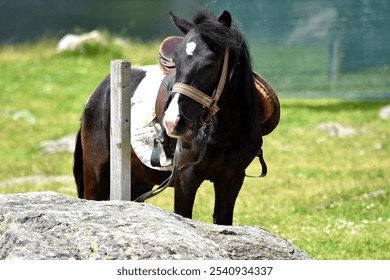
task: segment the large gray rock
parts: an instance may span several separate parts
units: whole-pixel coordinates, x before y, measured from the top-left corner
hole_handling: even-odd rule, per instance
[[[101,202],[84,200],[51,192],[41,192],[6,195],[0,195],[0,259],[311,259],[306,253],[291,244],[287,241],[276,236],[261,228],[245,226],[219,226],[190,220],[161,209],[153,205],[122,201],[111,201]]]

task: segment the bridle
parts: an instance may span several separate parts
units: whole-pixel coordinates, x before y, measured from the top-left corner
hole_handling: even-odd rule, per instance
[[[226,47],[224,55],[224,60],[221,74],[219,82],[213,93],[211,97],[207,95],[201,91],[187,84],[183,83],[174,83],[172,90],[172,94],[179,93],[184,95],[192,99],[201,104],[201,105],[209,110],[209,118],[217,113],[219,109],[217,103],[222,93],[227,79],[229,60],[229,49]],[[233,71],[230,75],[230,79],[231,78]]]
[[[227,79],[229,60],[229,49],[225,48],[224,59],[220,80],[211,97],[199,90],[191,86],[184,83],[174,83],[172,90],[172,94],[179,93],[191,98],[202,105],[203,107],[208,109],[207,121],[202,121],[202,125],[199,130],[200,138],[200,150],[198,159],[196,161],[185,164],[179,168],[178,165],[179,157],[183,144],[182,140],[178,139],[176,145],[173,161],[173,167],[171,175],[160,185],[157,188],[145,193],[136,199],[134,200],[137,202],[142,202],[149,198],[153,197],[165,190],[177,177],[190,167],[194,166],[201,162],[205,153],[210,130],[210,124],[209,119],[218,112],[219,109],[217,103],[224,89]],[[233,74],[234,67],[231,71],[229,79],[230,80]]]

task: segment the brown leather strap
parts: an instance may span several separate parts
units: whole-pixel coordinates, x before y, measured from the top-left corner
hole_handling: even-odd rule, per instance
[[[249,175],[245,174],[246,177],[253,178],[265,177],[267,174],[267,166],[265,161],[263,157],[263,152],[262,148],[260,148],[256,156],[258,157],[262,170],[260,175],[259,176]]]
[[[172,92],[176,93],[180,93],[187,96],[196,101],[205,107],[210,108],[214,100],[213,98],[205,94],[201,91],[193,87],[183,83],[175,83],[172,89]]]
[[[147,199],[156,196],[170,186],[173,181],[174,180],[187,169],[200,163],[204,156],[206,149],[210,126],[206,125],[201,128],[202,138],[200,145],[199,157],[196,161],[185,164],[179,168],[179,155],[181,151],[182,147],[182,142],[179,138],[177,141],[173,161],[173,169],[171,175],[160,185],[157,188],[145,193],[133,201],[138,202],[143,202]]]
[[[222,93],[226,82],[228,70],[229,60],[229,50],[227,47],[225,50],[224,57],[224,61],[221,76],[217,87],[214,92],[212,98],[214,99],[215,107]]]
[[[201,91],[189,85],[183,83],[179,83],[175,84],[172,90],[173,93],[180,93],[189,97],[196,101],[209,110],[209,116],[213,116],[214,114],[218,112],[219,108],[218,109],[217,103],[222,93],[226,83],[228,70],[229,60],[229,48],[225,48],[224,59],[221,76],[218,84],[213,93],[212,98]]]

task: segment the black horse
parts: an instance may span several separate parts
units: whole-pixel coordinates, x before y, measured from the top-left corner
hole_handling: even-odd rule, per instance
[[[261,107],[259,103],[258,92],[254,82],[249,50],[246,40],[238,29],[233,25],[230,13],[225,11],[218,18],[203,9],[194,16],[193,23],[169,13],[173,22],[185,35],[182,42],[176,47],[173,57],[176,68],[176,75],[172,93],[167,101],[160,122],[171,141],[176,163],[181,166],[191,162],[196,162],[175,178],[171,184],[174,188],[174,212],[191,219],[195,196],[198,188],[205,179],[214,183],[215,192],[214,223],[232,225],[234,206],[245,176],[245,170],[261,149],[262,143]],[[84,110],[78,135],[74,157],[74,174],[78,188],[79,198],[102,200],[109,199],[109,157],[110,81],[108,76],[92,94]],[[160,184],[169,176],[171,172],[154,170],[142,164],[132,149],[132,194],[133,199],[150,190],[155,185]],[[132,91],[134,92],[147,73],[141,69],[132,69]],[[174,143],[183,147],[175,150]]]

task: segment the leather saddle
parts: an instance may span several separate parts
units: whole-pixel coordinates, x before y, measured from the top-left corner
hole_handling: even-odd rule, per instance
[[[164,39],[160,46],[158,57],[158,62],[160,67],[164,73],[168,74],[173,70],[175,69],[175,64],[173,60],[173,55],[176,48],[178,44],[182,42],[183,38],[184,37],[176,36],[171,36],[165,39]]]

